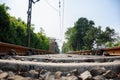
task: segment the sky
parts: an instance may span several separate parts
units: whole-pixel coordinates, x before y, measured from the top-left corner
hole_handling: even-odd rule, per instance
[[[67,28],[72,27],[73,27],[75,22],[81,17],[85,17],[86,18],[89,20],[93,20],[95,23],[95,27],[102,26],[103,31],[108,25],[111,28],[116,29],[114,30],[118,33],[120,33],[120,0],[60,0],[61,4],[59,9],[59,0],[40,0],[40,1],[33,4],[32,9],[32,18],[31,23],[34,24],[35,30],[35,32],[39,32],[41,26],[44,30],[45,34],[49,37],[55,38],[57,41],[60,47],[61,47],[63,42],[65,41],[65,36],[64,34],[66,30],[67,32]],[[8,12],[9,12],[11,16],[15,16],[16,18],[20,18],[24,21],[27,22],[27,16],[28,4],[28,0],[0,0],[0,3],[5,3],[8,7],[9,5],[10,9]]]

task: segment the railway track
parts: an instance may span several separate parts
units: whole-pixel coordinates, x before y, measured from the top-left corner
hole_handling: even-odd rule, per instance
[[[120,80],[120,56],[105,56],[93,55],[93,54],[102,52],[106,52],[110,54],[108,55],[119,55],[120,47],[108,48],[101,50],[103,51],[98,50],[92,51],[94,52],[87,50],[89,51],[83,51],[75,52],[67,54],[56,54],[48,51],[35,49],[11,44],[5,43],[0,42],[0,55],[7,55],[11,53],[16,53],[17,55],[5,57],[6,56],[2,56],[0,60],[0,71],[2,70],[4,71],[0,73],[0,79],[7,80],[11,80],[8,76],[9,72],[10,71],[14,72],[13,75],[14,76],[12,80],[16,80],[19,78],[22,78],[18,80],[21,80],[61,80],[102,80],[110,80],[108,79],[116,80]],[[29,52],[36,55],[27,55],[28,53],[28,52]],[[96,79],[97,76],[102,76],[98,78],[100,79]],[[112,75],[108,77],[106,74]],[[103,71],[105,72],[100,74],[99,73]],[[37,55],[39,54],[45,54],[43,55]],[[25,79],[28,78],[29,76],[29,79]],[[87,74],[84,73],[88,72],[87,73]],[[18,77],[17,78],[17,79],[14,78]],[[87,55],[82,55],[85,54]]]
[[[36,54],[34,55],[45,54],[55,54],[52,52],[50,52],[46,50],[42,50],[38,49],[30,48],[22,46],[20,46],[12,44],[0,42],[0,53],[1,57],[3,55],[9,55],[7,54],[16,55],[21,55],[21,56],[25,55],[29,55]]]
[[[14,53],[18,55],[26,55],[33,54],[37,55],[42,54],[56,54],[54,53],[49,51],[43,50],[33,48],[23,47],[25,46],[20,46],[12,44],[0,42],[0,55],[7,55],[9,53]],[[120,45],[119,47],[107,48],[102,49],[90,50],[82,51],[68,52],[68,54],[72,53],[73,54],[88,55],[102,55],[108,53],[106,54],[113,55],[120,55]]]
[[[6,59],[0,59],[0,70],[1,70],[5,71],[2,73],[10,72],[8,71],[13,71],[15,75],[15,77],[18,75],[23,78],[18,80],[20,80],[56,80],[103,80],[120,80],[120,56],[109,56],[88,55],[70,54],[46,54],[44,55],[40,55],[22,56],[16,56]],[[10,80],[7,76],[7,79],[5,77],[5,80]],[[102,76],[96,79],[97,76]],[[29,79],[24,79],[27,77],[29,77]],[[108,77],[107,75],[112,75]],[[2,75],[3,76],[1,73],[0,76]],[[35,75],[37,76],[32,76]],[[38,79],[41,78],[43,79]],[[19,79],[15,79],[16,80],[17,80]],[[32,70],[32,74],[31,72]],[[3,77],[2,79],[4,79]],[[13,79],[12,80],[15,80]]]
[[[120,55],[120,46],[116,47],[110,48],[96,49],[92,50],[81,51],[69,52],[66,54],[72,54],[70,53],[74,54],[87,55],[112,55],[110,56]]]

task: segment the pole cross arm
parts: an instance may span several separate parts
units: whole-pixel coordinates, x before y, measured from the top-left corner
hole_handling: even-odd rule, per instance
[[[35,0],[37,1],[31,0],[34,4],[39,1],[41,0]]]

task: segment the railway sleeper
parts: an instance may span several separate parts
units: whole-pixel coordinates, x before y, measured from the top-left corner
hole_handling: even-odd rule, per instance
[[[36,55],[39,54],[31,49],[29,49],[25,54],[25,56],[34,55]]]
[[[91,53],[92,55],[96,55],[105,56],[110,56],[110,54],[104,50],[103,49],[100,49],[96,50],[92,50]]]
[[[17,54],[17,52],[13,49],[12,49],[8,51],[7,55],[12,56],[18,55]]]

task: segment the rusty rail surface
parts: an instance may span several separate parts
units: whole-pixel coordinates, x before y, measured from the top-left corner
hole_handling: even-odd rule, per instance
[[[30,48],[22,46],[20,46],[12,44],[0,42],[0,55],[6,55],[12,50],[14,50],[17,55],[26,55],[29,51],[30,53],[30,51],[35,53],[38,54],[55,54],[52,52],[50,52],[46,50],[42,50],[38,49]]]
[[[108,48],[100,49],[92,50],[80,51],[70,52],[74,54],[87,55],[95,55],[103,53],[101,54],[105,53],[104,52],[109,54],[110,55],[120,55],[120,46],[116,47]],[[70,54],[69,51],[68,54]]]
[[[110,48],[106,48],[103,50],[109,53],[111,54],[109,55],[120,55],[120,46],[116,47]]]

